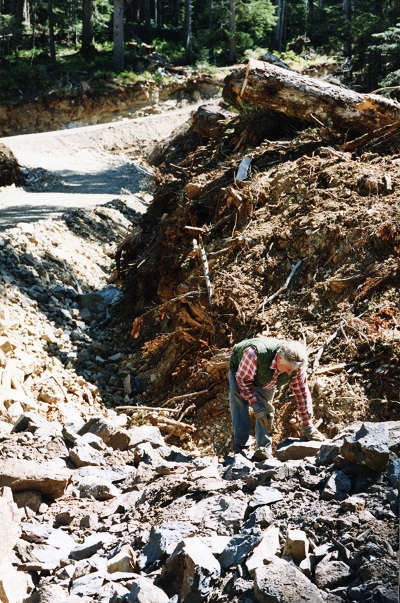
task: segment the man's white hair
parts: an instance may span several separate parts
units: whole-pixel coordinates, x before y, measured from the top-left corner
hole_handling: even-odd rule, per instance
[[[277,353],[283,356],[287,361],[296,365],[300,368],[301,367],[306,367],[308,362],[308,353],[305,345],[298,341],[294,340],[284,340],[281,344],[277,350]]]

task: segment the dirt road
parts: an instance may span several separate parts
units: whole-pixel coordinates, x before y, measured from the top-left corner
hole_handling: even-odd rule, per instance
[[[26,167],[28,172],[27,186],[23,188],[7,187],[0,189],[0,230],[4,230],[21,221],[34,221],[52,216],[59,216],[67,209],[100,205],[116,198],[125,200],[137,211],[144,211],[146,207],[145,198],[137,193],[150,190],[152,174],[141,166],[131,161],[125,154],[125,150],[144,152],[148,146],[166,138],[178,127],[187,121],[197,105],[191,105],[178,110],[172,110],[156,115],[93,126],[43,133],[1,138],[0,142],[11,149],[21,166]]]

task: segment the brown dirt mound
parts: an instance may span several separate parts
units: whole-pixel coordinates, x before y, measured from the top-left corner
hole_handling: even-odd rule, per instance
[[[172,141],[162,157],[158,156],[159,170],[153,204],[141,221],[141,237],[131,237],[122,251],[119,275],[126,289],[124,313],[131,318],[135,353],[132,357],[132,369],[148,383],[147,399],[156,405],[175,405],[198,426],[195,434],[185,433],[180,437],[189,445],[192,439],[220,455],[228,451],[231,443],[226,364],[229,348],[243,337],[261,333],[304,340],[310,352],[310,378],[316,416],[324,433],[331,437],[350,420],[391,420],[400,418],[399,376],[400,310],[398,291],[400,280],[400,244],[399,197],[400,155],[342,151],[338,133],[312,129],[278,118],[273,137],[267,139],[265,125],[271,122],[271,116],[259,113],[231,120],[218,140],[201,139],[191,126]],[[298,433],[294,400],[283,390],[277,402],[276,440]],[[244,154],[252,159],[248,178],[240,183],[235,177]],[[199,247],[203,245],[209,268],[213,295],[207,286]]]
[[[0,186],[9,186],[13,184],[22,185],[25,181],[25,177],[22,170],[17,161],[11,150],[7,147],[4,144],[0,143]]]

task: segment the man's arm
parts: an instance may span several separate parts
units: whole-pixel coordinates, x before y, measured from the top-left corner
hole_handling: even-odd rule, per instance
[[[257,368],[257,350],[250,346],[245,349],[237,371],[235,376],[238,386],[240,395],[246,400],[248,401],[251,406],[257,402],[257,397],[254,385],[254,379]]]
[[[290,388],[296,399],[297,408],[299,413],[303,429],[304,428],[312,425],[313,412],[312,403],[312,399],[308,384],[306,372],[304,369],[299,369],[291,379],[290,384]]]

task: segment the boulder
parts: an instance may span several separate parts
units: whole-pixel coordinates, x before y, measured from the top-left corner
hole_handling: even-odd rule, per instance
[[[323,443],[315,441],[303,441],[299,439],[291,438],[284,441],[278,445],[275,454],[278,459],[282,461],[303,459],[307,457],[312,457],[317,455]]]
[[[366,466],[375,471],[385,471],[389,460],[389,434],[387,425],[384,423],[363,423],[357,431],[345,437],[341,449],[341,454],[343,458],[352,463]]]
[[[134,580],[129,594],[125,600],[129,603],[167,603],[170,599],[164,591],[155,585],[151,579],[146,577],[139,577]]]
[[[14,491],[18,492],[26,490],[36,490],[54,499],[61,497],[64,493],[71,479],[72,472],[57,461],[43,462],[37,462],[32,460],[10,459],[4,459],[0,464],[0,486],[8,486]]]
[[[172,555],[166,562],[162,569],[161,576],[161,584],[170,597],[177,593],[180,603],[200,603],[205,600],[212,590],[214,584],[220,575],[221,568],[219,563],[210,550],[198,537],[184,539],[177,547]]]
[[[280,558],[274,557],[267,565],[263,565],[257,568],[254,573],[254,592],[257,603],[324,603],[325,599],[322,592],[294,565]]]
[[[299,566],[301,562],[308,557],[309,551],[309,542],[306,534],[304,531],[297,529],[289,529],[287,535],[286,542],[283,551],[283,556],[290,556],[294,561]]]
[[[31,576],[27,573],[20,572],[8,561],[0,562],[0,601],[3,603],[19,603],[26,600],[29,593],[33,590],[34,586]]]
[[[2,534],[0,540],[0,562],[6,559],[8,555],[12,550],[21,535],[20,516],[17,506],[13,501],[11,491],[9,488],[3,488],[3,492],[0,498],[0,522]]]
[[[84,424],[78,432],[78,435],[83,435],[89,432],[97,435],[102,439],[105,444],[115,450],[119,450],[123,451],[129,448],[131,440],[131,436],[128,431],[118,426],[111,421],[103,417],[92,417],[89,421]]]

